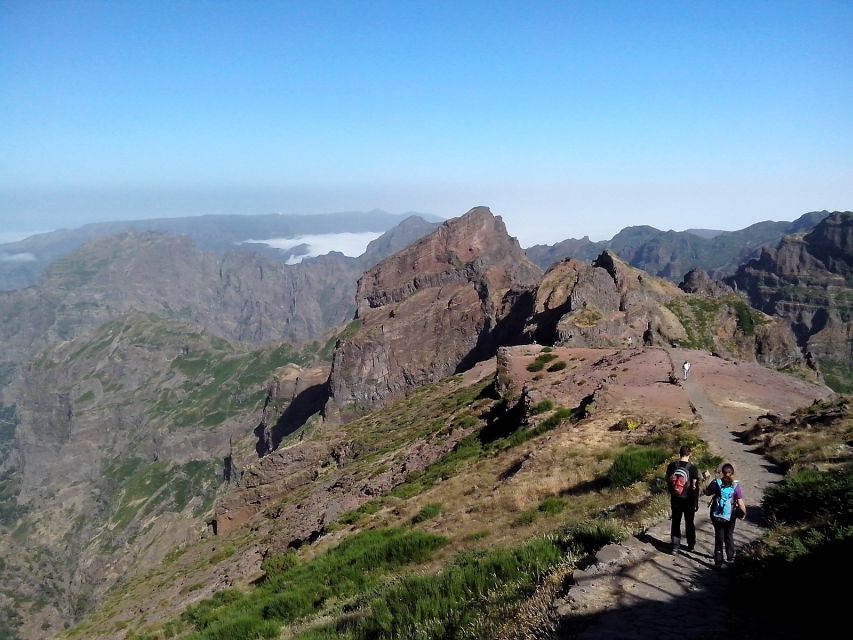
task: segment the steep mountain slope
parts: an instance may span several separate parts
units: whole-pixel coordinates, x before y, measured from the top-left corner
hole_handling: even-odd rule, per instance
[[[175,544],[195,539],[211,510],[213,497],[223,478],[223,460],[232,455],[232,444],[251,448],[252,431],[261,419],[268,379],[276,369],[288,363],[310,364],[315,355],[295,352],[286,347],[246,353],[190,325],[166,321],[154,315],[132,312],[100,327],[91,334],[48,348],[13,381],[10,395],[16,399],[14,442],[0,463],[3,482],[0,544],[5,571],[4,589],[16,594],[23,612],[53,630],[86,611],[114,582],[158,562]]]
[[[760,222],[741,230],[730,232],[722,231],[707,237],[691,232],[662,231],[650,226],[637,226],[625,228],[608,241],[592,243],[588,239],[563,241],[552,246],[538,245],[526,250],[528,257],[544,269],[565,258],[589,260],[605,249],[614,252],[627,263],[651,274],[677,282],[690,268],[699,268],[717,277],[734,272],[738,266],[762,246],[777,243],[784,235],[801,232],[812,227],[830,213],[824,211],[807,213],[792,222]]]
[[[333,343],[317,342],[352,314],[356,278],[362,269],[433,228],[418,218],[411,218],[381,238],[358,260],[335,253],[291,267],[252,253],[215,254],[201,250],[188,239],[147,232],[99,239],[53,264],[39,287],[0,294],[0,336],[4,345],[0,370],[0,561],[10,576],[4,587],[21,615],[26,614],[25,637],[39,637],[82,615],[116,582],[159,560],[175,543],[196,538],[210,509],[213,492],[248,461],[271,451],[280,437],[267,415],[305,411],[292,397],[325,384],[329,367],[302,368],[330,358]],[[315,340],[301,352],[283,344],[283,337],[304,343]]]
[[[390,607],[389,617],[422,610],[435,621],[414,637],[438,638],[456,625],[460,611],[469,612],[472,637],[515,637],[481,627],[487,617],[499,625],[526,619],[519,607],[537,584],[536,578],[554,573],[554,584],[561,585],[574,566],[560,564],[561,554],[515,578],[510,558],[535,553],[526,543],[548,532],[553,540],[589,517],[585,540],[598,540],[592,532],[618,517],[635,526],[660,513],[666,500],[642,474],[625,487],[607,480],[615,459],[628,450],[657,448],[658,461],[646,469],[649,477],[658,475],[676,444],[689,440],[702,452],[690,422],[694,416],[683,388],[664,379],[672,364],[663,348],[589,349],[520,346],[500,350],[496,359],[438,383],[421,387],[407,397],[344,425],[315,424],[292,437],[280,450],[254,463],[217,507],[220,536],[184,547],[170,562],[113,594],[102,611],[68,638],[123,638],[128,630],[195,638],[251,638],[266,624],[270,634],[299,638],[401,637],[403,622],[372,635],[361,632],[363,621],[387,611],[385,603],[410,597],[396,588],[407,583],[410,568],[371,578],[383,560],[373,555],[372,566],[351,574],[347,564],[325,575],[323,585],[315,588],[312,567],[334,562],[335,548],[358,546],[366,532],[392,530],[439,535],[445,542],[418,571],[431,586],[418,605]],[[737,364],[706,355],[696,361],[730,409],[734,424],[757,415],[768,402],[781,412],[826,396],[829,390],[753,364]],[[471,579],[489,587],[467,600],[468,576],[452,569],[496,553],[502,562],[485,567]],[[298,582],[276,581],[275,575],[301,566]],[[442,604],[439,595],[445,582],[458,599]],[[506,582],[523,578],[526,589],[513,593]],[[549,371],[531,366],[549,357]],[[188,605],[198,606],[177,618]]]
[[[851,319],[853,308],[853,212],[834,212],[807,234],[783,238],[776,249],[764,249],[759,257],[742,266],[727,282],[747,294],[752,305],[766,313],[778,316],[788,321],[802,348],[816,359],[829,384],[839,391],[853,392],[853,326]]]
[[[344,407],[371,408],[387,397],[401,394],[418,385],[439,380],[490,355],[513,331],[512,324],[520,322],[513,305],[523,289],[533,287],[540,276],[539,269],[525,258],[516,240],[508,235],[501,219],[484,207],[478,207],[460,217],[444,223],[434,232],[365,273],[359,281],[354,331],[335,351],[329,382],[330,397],[326,412],[327,416]]]
[[[218,215],[95,223],[74,229],[65,229],[37,235],[18,242],[0,244],[0,292],[33,286],[47,267],[87,243],[105,237],[131,232],[142,233],[150,231],[158,231],[173,236],[187,235],[200,249],[217,253],[241,250],[253,253],[261,253],[276,261],[286,261],[292,253],[254,244],[241,246],[237,244],[250,239],[258,240],[312,234],[373,231],[383,232],[412,216],[408,214],[390,214],[380,211],[338,213],[319,215],[274,214],[238,216]],[[424,216],[435,222],[434,216]]]

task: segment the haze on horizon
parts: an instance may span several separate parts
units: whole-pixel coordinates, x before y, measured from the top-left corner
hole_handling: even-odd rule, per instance
[[[467,2],[455,7],[393,2],[239,3],[185,3],[33,2],[0,2],[0,234],[40,231],[98,221],[211,214],[319,213],[381,209],[391,212],[419,211],[452,218],[477,205],[489,205],[524,246],[575,237],[608,238],[624,226],[646,224],[663,229],[707,228],[738,229],[761,220],[792,220],[807,211],[853,207],[853,3],[598,3],[546,4]]]

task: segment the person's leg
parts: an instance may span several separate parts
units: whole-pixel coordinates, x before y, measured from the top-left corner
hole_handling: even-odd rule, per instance
[[[721,567],[723,564],[723,557],[724,535],[725,537],[724,527],[721,523],[712,518],[712,523],[714,528],[715,534],[714,560],[716,567]]]
[[[734,537],[734,532],[736,520],[734,518],[725,524],[725,547],[726,557],[728,562],[733,562],[735,556]]]
[[[694,549],[696,541],[696,535],[694,519],[695,513],[694,509],[691,505],[685,506],[684,513],[686,535],[688,550],[691,551]]]
[[[671,499],[672,520],[671,529],[671,533],[672,553],[678,553],[681,537],[681,521],[683,510],[679,500]]]

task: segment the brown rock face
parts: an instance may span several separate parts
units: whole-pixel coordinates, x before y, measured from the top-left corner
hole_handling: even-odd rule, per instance
[[[627,265],[606,250],[591,264],[569,259],[556,265],[545,275],[536,293],[534,311],[526,327],[526,334],[545,345],[557,343],[574,346],[638,346],[647,343],[666,343],[685,339],[687,335],[677,319],[663,304],[684,294],[670,283],[653,277]]]
[[[503,221],[484,207],[476,207],[462,217],[445,222],[433,233],[374,267],[359,280],[357,298],[356,333],[336,348],[330,378],[330,400],[327,406],[327,414],[343,407],[372,407],[388,396],[398,395],[415,386],[438,380],[492,355],[504,336],[510,335],[520,307],[516,303],[538,282],[541,271],[526,259],[516,240],[507,234]]]
[[[816,359],[829,384],[839,391],[853,391],[853,367],[853,325],[851,321],[853,274],[853,212],[835,212],[826,218],[806,235],[785,237],[775,249],[765,249],[759,258],[742,266],[728,282],[747,294],[752,305],[766,313],[784,318],[790,325],[807,357]]]

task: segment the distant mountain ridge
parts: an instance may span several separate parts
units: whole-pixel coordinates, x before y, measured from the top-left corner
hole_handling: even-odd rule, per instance
[[[299,235],[350,232],[385,232],[401,222],[414,216],[435,223],[442,219],[429,214],[392,214],[377,210],[367,212],[348,212],[312,215],[295,214],[231,215],[216,215],[93,223],[72,229],[62,229],[32,236],[16,242],[0,244],[0,291],[20,289],[33,285],[49,265],[92,240],[121,233],[132,232],[158,231],[174,236],[186,235],[201,249],[222,253],[229,251],[243,251],[262,254],[274,260],[285,261],[295,253],[256,244],[248,246],[236,244],[249,239],[260,240],[279,237],[294,237]]]
[[[726,282],[746,294],[754,307],[788,321],[802,349],[816,359],[829,385],[839,392],[853,392],[853,294],[853,212],[833,212],[807,234],[789,236],[782,239],[776,248],[765,248],[758,257],[741,266]]]
[[[782,237],[810,229],[829,215],[828,211],[807,213],[792,222],[760,222],[734,232],[696,229],[685,231],[663,231],[650,226],[627,226],[608,241],[591,242],[588,237],[564,240],[553,245],[537,245],[526,249],[527,257],[544,269],[567,257],[591,262],[604,249],[614,252],[629,264],[656,276],[679,282],[682,276],[692,268],[699,268],[717,278],[733,273],[741,263],[753,256],[761,246],[775,245]]]

